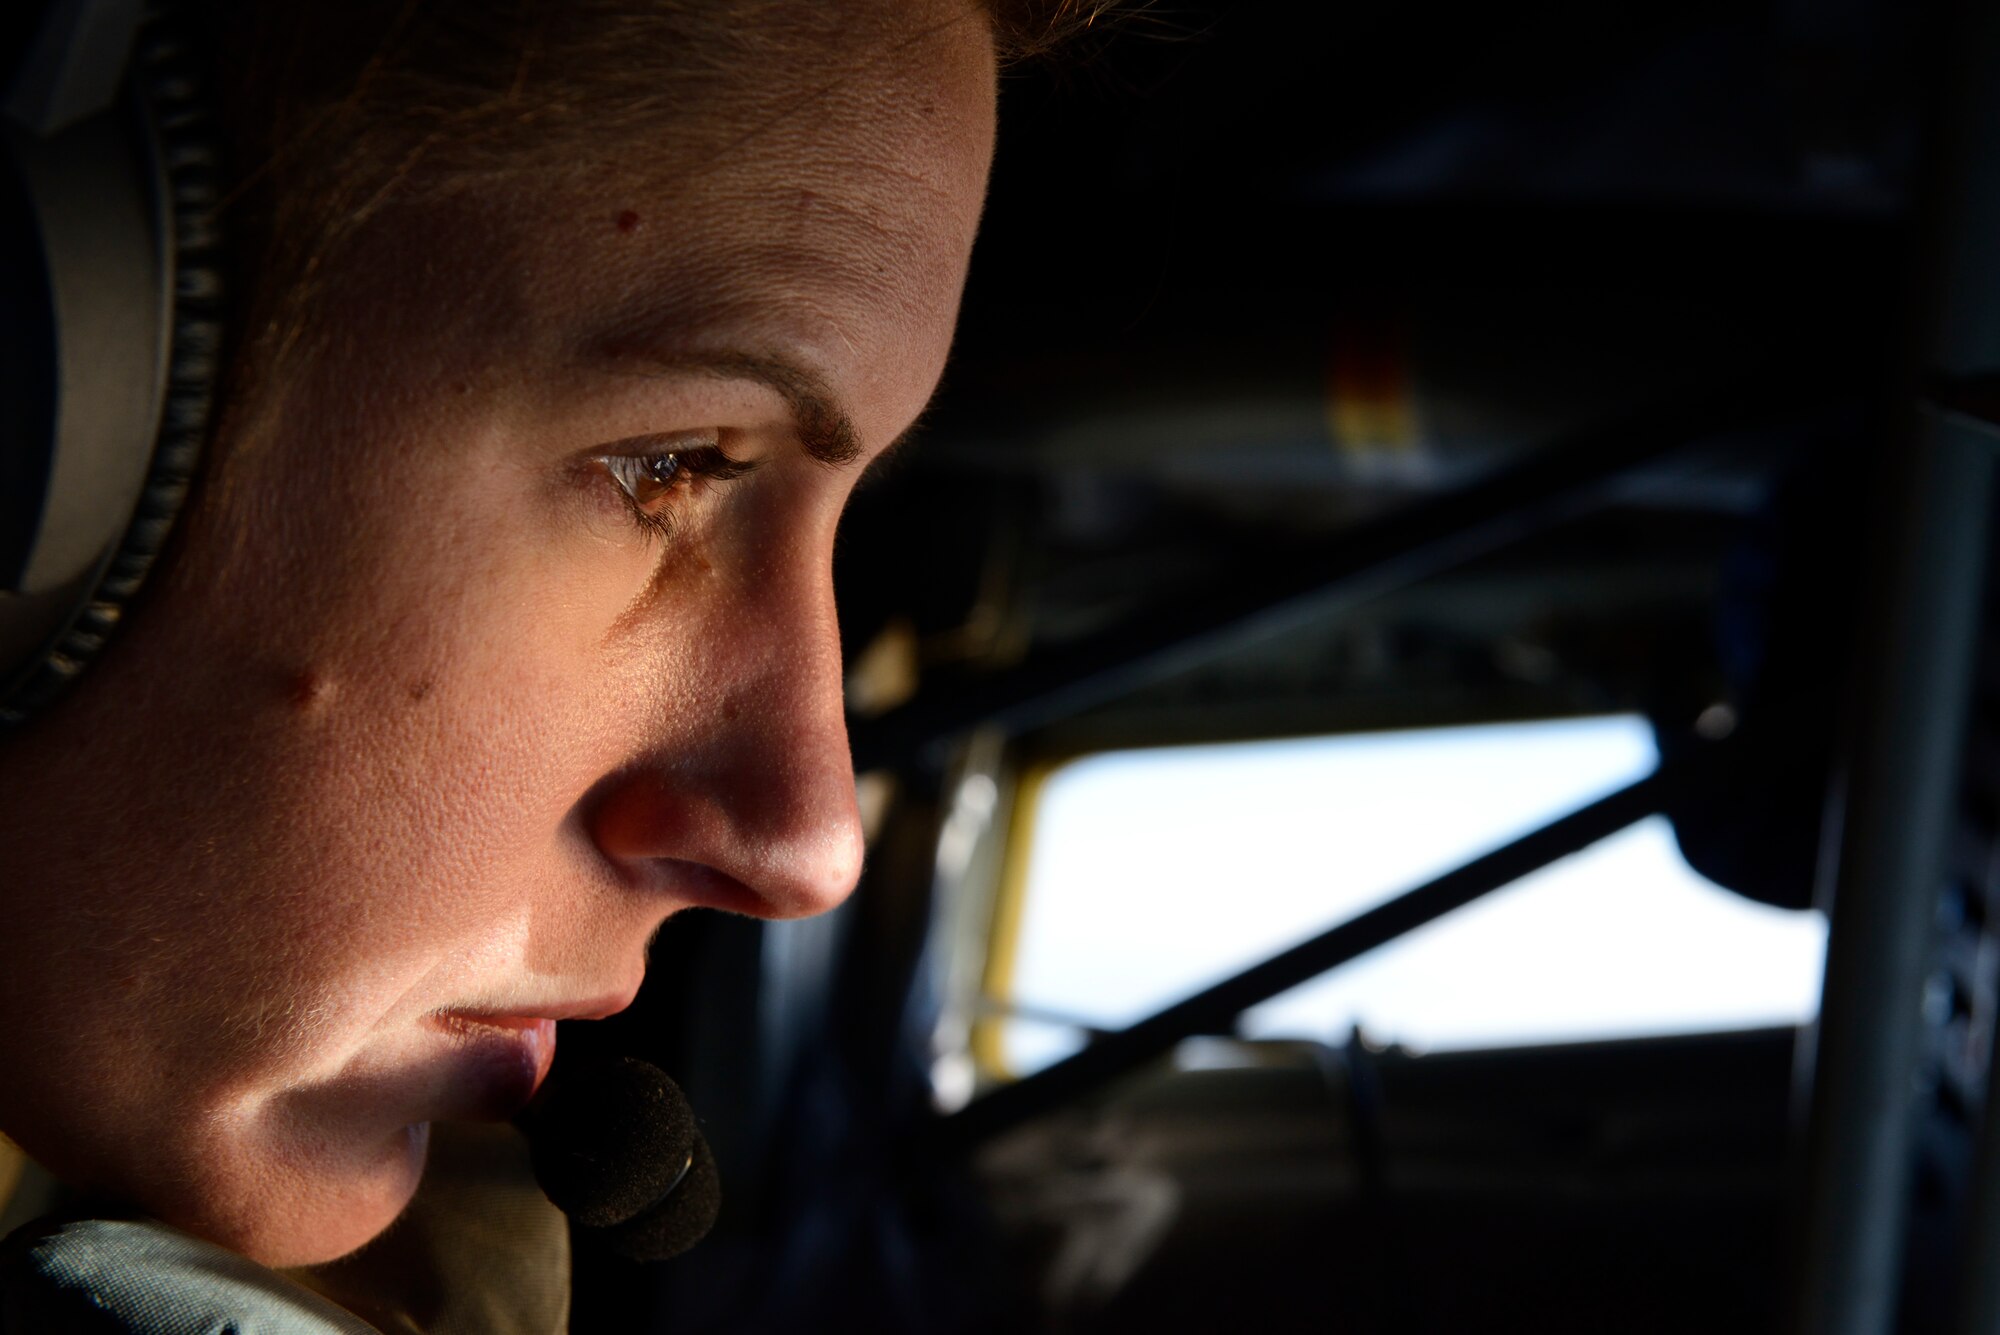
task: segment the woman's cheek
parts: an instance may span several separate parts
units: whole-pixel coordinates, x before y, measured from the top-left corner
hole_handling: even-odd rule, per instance
[[[371,697],[372,727],[389,764],[444,753],[476,762],[472,772],[512,766],[539,747],[575,753],[578,766],[610,763],[632,743],[622,711],[659,690],[663,674],[648,665],[664,643],[693,632],[715,584],[704,552],[712,538],[711,505],[688,506],[670,535],[643,529],[611,482],[556,461],[508,462],[449,446],[425,456],[400,482],[394,524],[346,534],[345,578],[307,638],[335,647],[328,680]],[[569,782],[586,783],[598,776],[578,773]]]

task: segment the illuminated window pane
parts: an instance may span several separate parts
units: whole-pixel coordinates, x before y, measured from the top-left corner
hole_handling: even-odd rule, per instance
[[[1037,1069],[1081,1044],[1079,1024],[1116,1029],[1650,772],[1657,754],[1643,719],[1619,717],[1113,753],[1076,762],[1051,777],[1041,793],[1010,1001],[1038,1018],[1008,1025],[1003,1051],[1015,1072]],[[1714,886],[1685,866],[1664,820],[1648,821],[1246,1014],[1245,1034],[1342,1040],[1357,1022],[1372,1039],[1431,1050],[1802,1023],[1816,1011],[1825,926],[1817,914],[1772,910]]]

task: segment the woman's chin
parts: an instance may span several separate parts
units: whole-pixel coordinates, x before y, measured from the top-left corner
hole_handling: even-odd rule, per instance
[[[399,1129],[370,1145],[335,1146],[322,1141],[300,1152],[240,1152],[207,1167],[198,1190],[167,1190],[146,1205],[165,1222],[273,1268],[307,1266],[335,1260],[362,1247],[390,1226],[408,1205],[422,1176],[428,1142],[428,1123],[418,1123]]]

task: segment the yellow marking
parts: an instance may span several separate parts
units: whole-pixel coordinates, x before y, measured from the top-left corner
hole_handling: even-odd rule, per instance
[[[1008,830],[993,907],[981,996],[987,1004],[972,1024],[971,1048],[977,1069],[986,1077],[1001,1081],[1015,1078],[1004,1057],[1002,1038],[1006,1017],[998,1008],[1010,1000],[1025,910],[1027,876],[1042,789],[1054,766],[1036,765],[1023,772],[1016,783]]]

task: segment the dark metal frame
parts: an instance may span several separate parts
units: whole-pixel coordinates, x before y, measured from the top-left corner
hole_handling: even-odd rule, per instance
[[[1866,593],[1841,814],[1819,889],[1831,923],[1821,1015],[1799,1077],[1807,1117],[1805,1176],[1799,1192],[1792,1330],[1813,1335],[1883,1335],[1895,1328],[1906,1270],[1904,1251],[1916,1137],[1923,987],[1936,962],[1938,907],[1959,810],[1962,742],[1968,730],[1994,500],[1995,401],[1990,391],[2000,352],[2000,93],[1991,76],[2000,51],[2000,16],[1989,3],[1939,6],[1940,102],[1933,110],[1908,359],[1895,392],[1907,406],[1887,436],[1874,585]],[[1957,1306],[1957,1330],[2000,1333],[2000,1289],[1989,1249],[2000,1240],[2000,1146],[1990,1141],[1974,1184],[1975,1208]],[[1988,1059],[1988,1117],[1996,1104]]]
[[[1936,915],[1958,803],[1961,739],[1967,728],[1985,562],[1992,458],[1950,420],[1932,415],[1901,455],[1880,579],[1870,596],[1841,815],[1819,895],[1831,922],[1820,1016],[1800,1069],[1801,1102],[1808,1107],[1805,1176],[1798,1205],[1799,1273],[1794,1294],[1794,1330],[1818,1335],[1876,1335],[1893,1329],[1902,1283],[1926,979],[1935,966]]]

